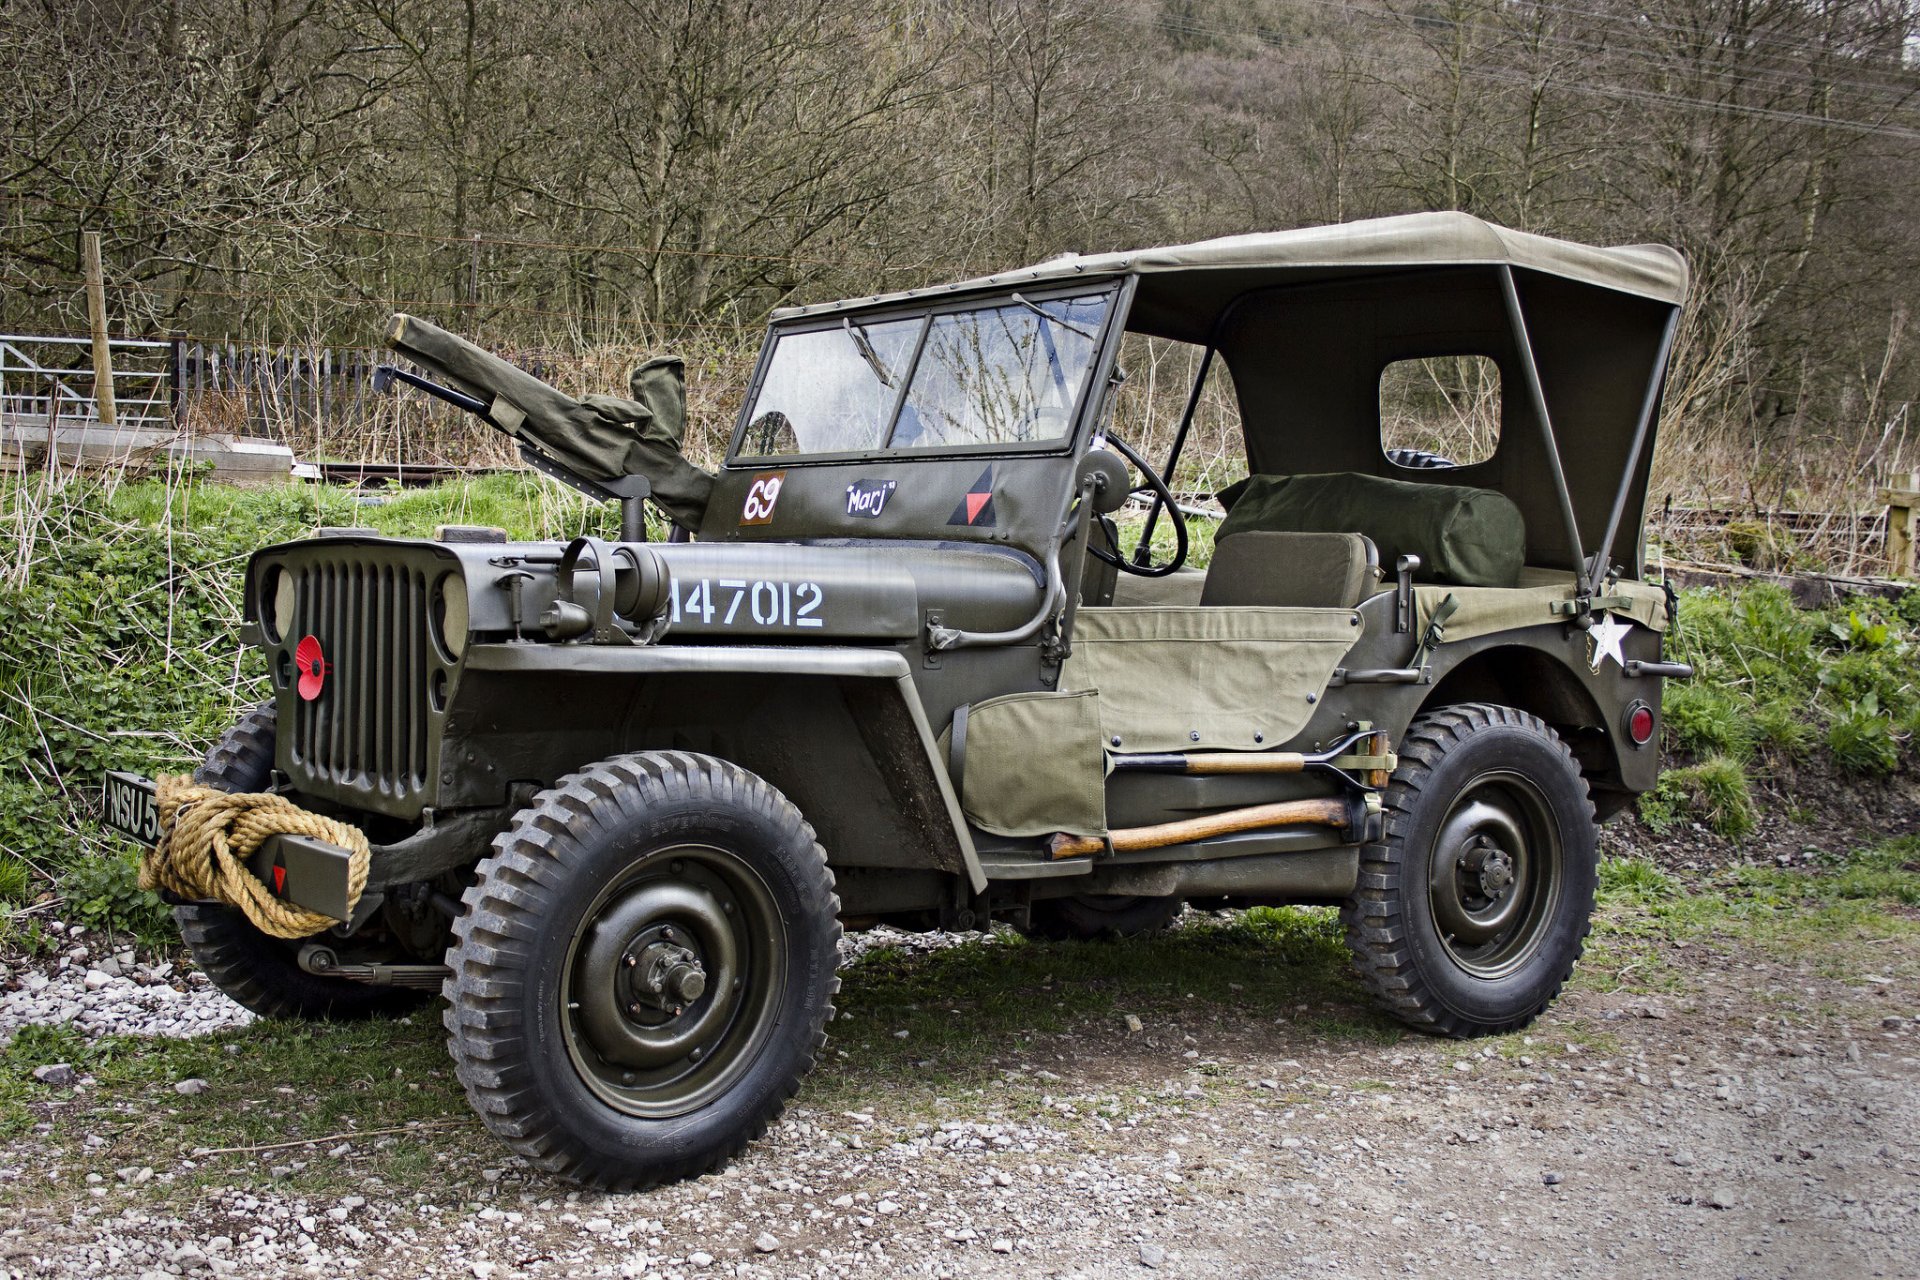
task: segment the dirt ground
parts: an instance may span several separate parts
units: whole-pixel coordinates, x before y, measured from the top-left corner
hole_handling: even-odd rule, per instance
[[[828,1059],[775,1130],[720,1175],[626,1198],[571,1191],[512,1159],[477,1126],[443,1071],[389,1095],[374,1072],[345,1084],[349,1131],[316,1140],[300,1115],[319,1106],[301,1090],[244,1074],[290,1044],[245,1027],[202,1040],[213,1083],[205,1106],[109,1054],[91,1063],[74,1099],[30,1103],[33,1126],[0,1144],[0,1274],[19,1276],[823,1277],[834,1276],[1479,1276],[1920,1277],[1920,927],[1898,904],[1771,924],[1714,916],[1703,892],[1691,926],[1614,899],[1572,988],[1526,1033],[1461,1044],[1405,1034],[1367,1010],[1326,933],[1282,954],[1192,915],[1176,932],[1202,943],[1082,944],[1047,951],[1011,940],[952,948],[913,942],[851,965]],[[1147,961],[1204,975],[1196,992],[1123,977],[1080,1000],[1107,947],[1162,946]],[[291,1140],[209,1152],[194,1144],[227,1113],[278,1105]],[[393,1037],[408,1072],[438,1052],[429,1014],[364,1035]],[[996,973],[1011,1000],[1056,1004],[1058,1024],[1004,1033]],[[916,1062],[913,1037],[948,1036]]]

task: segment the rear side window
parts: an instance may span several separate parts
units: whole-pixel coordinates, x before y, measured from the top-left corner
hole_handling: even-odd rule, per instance
[[[1396,361],[1384,367],[1379,380],[1379,413],[1382,449],[1395,465],[1414,470],[1471,465],[1492,459],[1499,442],[1502,400],[1500,369],[1493,359],[1480,355],[1444,355]]]

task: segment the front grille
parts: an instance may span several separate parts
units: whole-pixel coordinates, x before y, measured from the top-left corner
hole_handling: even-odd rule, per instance
[[[333,559],[289,565],[296,584],[296,627],[288,641],[308,634],[317,638],[330,665],[319,696],[310,702],[295,696],[290,762],[303,781],[354,789],[372,789],[399,802],[413,798],[426,787],[429,749],[429,690],[436,673],[430,660],[428,575],[424,568],[383,560]]]

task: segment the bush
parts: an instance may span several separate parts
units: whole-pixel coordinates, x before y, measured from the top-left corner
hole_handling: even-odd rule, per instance
[[[1837,765],[1849,772],[1888,775],[1894,773],[1899,761],[1899,746],[1892,719],[1882,711],[1874,694],[1868,693],[1864,698],[1847,706],[1834,714],[1826,736],[1827,745]]]
[[[146,942],[166,940],[172,927],[170,910],[155,895],[138,887],[135,855],[109,854],[72,862],[62,873],[60,885],[68,917],[100,931],[132,933]]]
[[[243,572],[249,555],[263,545],[307,535],[318,525],[370,525],[392,535],[424,536],[445,523],[497,524],[516,537],[570,537],[584,528],[611,534],[619,519],[611,504],[595,504],[531,473],[513,472],[390,496],[365,506],[350,492],[305,484],[246,490],[182,477],[107,485],[85,480],[46,490],[39,479],[0,481],[0,506],[18,543],[12,575],[0,579],[0,902],[19,902],[33,893],[23,862],[49,868],[82,920],[143,932],[165,928],[166,913],[132,887],[131,847],[99,828],[100,777],[109,767],[149,773],[186,771],[244,709],[267,694],[261,657],[238,644]]]
[[[1824,745],[1838,767],[1848,771],[1883,776],[1898,770],[1920,725],[1920,684],[1913,671],[1918,592],[1909,592],[1897,602],[1856,601],[1824,610],[1799,609],[1784,589],[1754,585],[1734,593],[1691,591],[1681,598],[1678,623],[1669,637],[1669,652],[1696,667],[1694,679],[1667,683],[1662,704],[1669,746],[1698,758],[1748,762],[1763,750],[1788,759],[1804,759]]]
[[[1713,757],[1699,763],[1664,772],[1654,790],[1640,797],[1640,814],[1655,832],[1666,832],[1683,821],[1698,821],[1728,840],[1740,840],[1751,834],[1757,824],[1757,813],[1745,771],[1738,761],[1725,757]]]

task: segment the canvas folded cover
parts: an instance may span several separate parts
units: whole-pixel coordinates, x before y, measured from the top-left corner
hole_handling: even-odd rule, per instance
[[[638,475],[649,479],[653,499],[677,525],[697,527],[711,494],[714,478],[680,455],[685,433],[684,366],[678,357],[653,358],[630,370],[630,398],[593,394],[578,400],[456,335],[418,318],[396,313],[389,326],[388,346],[422,366],[434,370],[489,404],[491,417],[510,433],[589,481],[606,482]]]
[[[968,708],[961,804],[970,822],[984,830],[1007,836],[1034,836],[1060,832],[1097,836],[1105,834],[1104,762],[1098,697],[1091,689],[1068,693],[1024,692],[987,699]]]
[[[1525,524],[1517,505],[1497,491],[1463,486],[1395,480],[1350,472],[1291,475],[1254,475],[1220,494],[1229,509],[1215,536],[1221,541],[1239,531],[1352,532],[1367,535],[1378,549],[1380,563],[1390,574],[1400,554],[1417,554],[1422,562],[1414,577],[1420,581],[1470,586],[1509,587],[1517,584],[1525,555]]]
[[[1423,633],[1447,600],[1453,601],[1442,623],[1442,641],[1459,641],[1524,627],[1567,622],[1571,616],[1560,608],[1577,596],[1574,575],[1562,571],[1528,567],[1521,572],[1516,588],[1503,589],[1420,586],[1415,587],[1416,631]],[[1621,579],[1603,584],[1592,595],[1596,605],[1657,632],[1664,632],[1669,624],[1665,590],[1661,585]]]
[[[1098,690],[1103,740],[1114,751],[1267,750],[1284,744],[1306,725],[1342,657],[1361,636],[1360,616],[1355,610],[1258,607],[1117,607],[1082,609],[1076,618],[1072,654],[1062,671],[1062,690]]]

